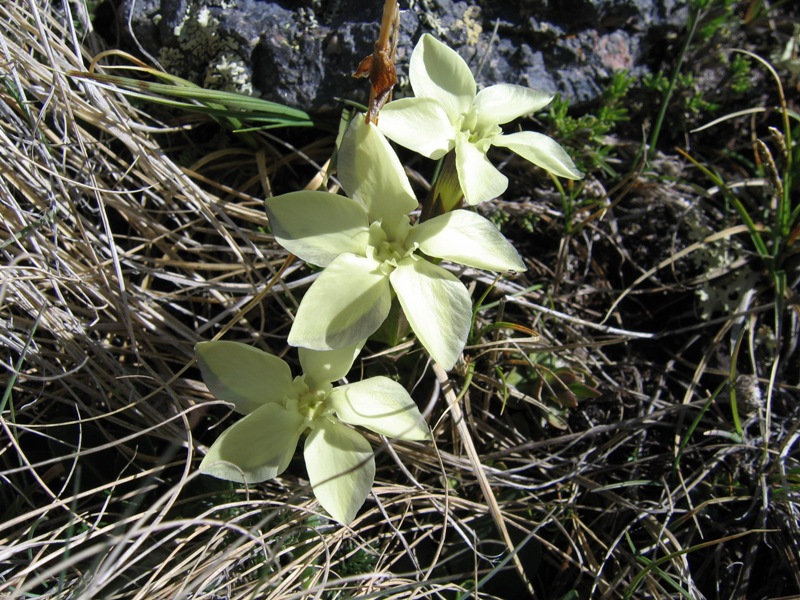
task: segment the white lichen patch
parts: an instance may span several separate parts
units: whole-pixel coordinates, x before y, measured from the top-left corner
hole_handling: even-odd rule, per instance
[[[251,79],[251,72],[241,54],[239,41],[234,37],[222,34],[219,27],[219,20],[214,16],[213,7],[224,7],[230,3],[225,0],[214,2],[207,0],[192,0],[188,4],[179,24],[173,28],[176,43],[162,48],[159,55],[159,61],[168,72],[175,74],[207,87],[251,95],[253,91]]]
[[[480,39],[480,36],[483,30],[480,20],[481,14],[481,10],[479,6],[469,6],[464,12],[462,18],[456,21],[456,26],[463,27],[466,34],[466,40],[468,45],[473,46],[477,45]]]
[[[240,57],[232,53],[222,52],[208,69],[203,83],[204,87],[250,95],[254,93],[251,80],[252,74],[250,69]]]
[[[212,17],[211,13],[208,7],[202,6],[197,15],[197,24],[202,28],[207,29],[213,27],[214,29],[218,25],[218,21]]]
[[[431,0],[411,0],[408,7],[413,10],[417,10],[421,24],[426,26],[432,30],[436,37],[442,38],[445,34],[446,30],[442,25],[436,15],[436,7]]]
[[[691,259],[695,266],[705,273],[701,287],[695,291],[700,304],[701,318],[708,319],[715,314],[730,314],[738,310],[743,299],[747,293],[758,285],[759,274],[753,271],[744,261],[745,251],[738,240],[723,238],[710,243],[703,244],[700,248],[691,254]],[[689,212],[686,216],[686,222],[690,228],[688,236],[691,241],[700,241],[714,233],[708,226],[700,223],[695,213]]]

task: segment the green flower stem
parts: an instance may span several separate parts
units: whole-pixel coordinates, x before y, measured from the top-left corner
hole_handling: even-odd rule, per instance
[[[459,182],[456,162],[455,151],[451,150],[444,157],[436,178],[422,206],[421,222],[459,208],[463,201],[464,195]]]

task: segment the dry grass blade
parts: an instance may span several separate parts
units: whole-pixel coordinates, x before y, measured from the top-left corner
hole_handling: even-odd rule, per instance
[[[449,410],[452,412],[455,423],[460,435],[460,439],[466,450],[472,469],[479,483],[490,514],[503,540],[506,545],[518,574],[526,586],[531,595],[535,597],[535,592],[529,580],[524,567],[519,558],[517,550],[509,535],[505,520],[485,473],[476,449],[464,415],[460,405],[461,399],[457,397],[449,382],[446,372],[438,365],[434,365],[434,370],[440,383],[443,387]]]

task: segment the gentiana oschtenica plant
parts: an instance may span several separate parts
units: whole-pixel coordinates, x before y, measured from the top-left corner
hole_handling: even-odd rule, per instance
[[[413,225],[408,216],[418,205],[400,161],[382,134],[361,115],[356,115],[344,136],[338,155],[338,178],[348,197],[320,191],[299,191],[266,200],[266,208],[276,241],[304,261],[325,268],[302,299],[288,338],[289,345],[327,351],[348,346],[370,337],[384,322],[396,297],[414,333],[431,356],[445,369],[452,369],[463,349],[470,329],[472,308],[470,296],[464,284],[439,264],[437,258],[490,271],[522,271],[526,269],[518,253],[491,222],[470,210],[456,210]]]
[[[532,163],[560,177],[579,180],[582,176],[565,150],[553,139],[541,133],[526,131],[504,134],[500,126],[541,109],[552,101],[553,95],[518,85],[499,84],[477,91],[476,82],[466,62],[453,50],[426,33],[417,44],[410,59],[409,78],[415,97],[401,99],[388,103],[380,112],[378,127],[391,140],[431,159],[439,159],[454,150],[458,179],[467,204],[474,205],[501,195],[507,189],[508,179],[486,158],[490,146],[507,148]]]
[[[401,385],[385,377],[379,376],[336,387],[332,384],[348,373],[363,344],[358,344],[333,351],[322,352],[301,348],[298,356],[304,373],[293,378],[289,365],[277,357],[242,343],[222,341],[202,342],[195,347],[204,382],[217,398],[232,403],[236,411],[246,416],[221,433],[199,466],[202,473],[241,483],[258,483],[278,476],[287,468],[302,434],[308,431],[304,446],[304,457],[312,489],[321,506],[340,524],[351,523],[374,484],[375,464],[372,448],[366,438],[347,425],[361,426],[385,436],[407,440],[430,440],[429,430],[413,400]]]
[[[301,300],[287,342],[298,347],[303,374],[294,378],[285,361],[242,343],[217,341],[197,344],[196,353],[205,383],[216,397],[231,403],[244,417],[225,431],[210,448],[199,468],[204,473],[236,482],[255,483],[277,477],[288,467],[302,434],[307,433],[303,452],[312,488],[322,507],[340,524],[351,523],[374,483],[375,463],[370,443],[350,426],[361,426],[383,435],[408,440],[428,440],[431,435],[414,401],[400,384],[380,376],[336,387],[332,385],[346,376],[367,338],[376,332],[389,315],[393,301],[399,304],[419,342],[443,369],[452,369],[464,349],[472,319],[472,303],[468,290],[458,278],[439,264],[443,261],[498,272],[527,270],[518,253],[492,223],[469,209],[454,209],[464,195],[469,205],[497,196],[506,189],[507,180],[485,157],[490,146],[503,146],[558,175],[575,179],[582,177],[562,147],[548,137],[531,131],[503,135],[499,125],[546,106],[551,96],[519,86],[496,85],[476,93],[476,84],[465,62],[453,51],[426,34],[411,56],[411,82],[417,97],[389,103],[379,115],[379,126],[357,114],[342,138],[337,160],[337,176],[346,195],[317,191],[298,191],[266,200],[266,209],[275,239],[292,254],[323,269]],[[455,201],[428,212],[426,221],[417,216],[418,203],[400,161],[381,131],[399,143],[434,159],[453,151],[448,181],[459,180],[447,196]]]

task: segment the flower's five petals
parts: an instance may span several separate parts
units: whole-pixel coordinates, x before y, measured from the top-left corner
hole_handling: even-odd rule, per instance
[[[367,123],[362,115],[356,115],[345,133],[339,152],[337,162],[339,179],[344,189],[350,197],[362,203],[367,209],[370,221],[383,221],[394,223],[416,208],[418,203],[409,182],[402,165],[386,139],[372,123]]]
[[[315,495],[324,509],[338,522],[345,525],[351,523],[371,490],[375,474],[375,465],[373,453],[369,442],[359,433],[343,425],[326,421],[320,421],[317,427],[311,431],[305,443],[304,456],[310,481]]]
[[[222,433],[211,447],[198,468],[202,473],[227,480],[243,483],[258,483],[275,477],[286,469],[294,453],[304,420],[299,414],[273,403],[262,406],[240,420]]]
[[[424,222],[410,231],[406,244],[418,244],[420,249],[427,255],[476,268],[498,271],[512,271],[522,272],[526,269],[517,251],[491,222],[477,214],[466,210],[455,210]]]
[[[447,114],[441,104],[432,98],[405,98],[387,104],[381,111],[377,129],[399,144],[431,159],[439,159],[454,147],[454,129]]]
[[[421,38],[412,53],[409,68],[409,77],[415,96],[433,98],[441,104],[449,116],[451,123],[455,123],[459,116],[468,110],[476,95],[476,84],[473,76],[465,61],[453,50],[429,34],[425,34]]]
[[[377,433],[391,437],[408,440],[423,440],[430,439],[430,432],[421,415],[418,408],[403,386],[387,377],[377,376],[358,382],[335,388],[330,397],[331,404],[340,420],[346,423],[365,427]]]
[[[543,134],[527,131],[497,136],[492,141],[492,145],[507,148],[534,164],[558,176],[574,180],[583,178],[583,174],[577,169],[567,152],[553,139]]]
[[[320,275],[304,295],[288,338],[289,344],[316,350],[331,350],[350,346],[368,338],[381,325],[388,315],[391,305],[391,291],[388,279],[380,269],[380,264],[368,258],[351,254],[342,254],[333,261]]]
[[[494,167],[487,158],[485,153],[469,142],[465,133],[459,133],[456,137],[456,168],[466,202],[472,206],[499,196],[508,188],[508,179]]]
[[[194,347],[204,381],[213,395],[222,400],[233,403],[237,412],[244,414],[250,413],[267,403],[282,403],[283,398],[292,381],[291,371],[284,361],[272,355],[242,343],[225,341],[200,342]]]
[[[410,257],[403,260],[390,275],[391,283],[411,327],[419,340],[433,358],[446,370],[452,369],[465,346],[470,327],[472,306],[468,292],[462,283],[455,277],[444,269],[425,260]]]
[[[305,261],[318,266],[326,266],[342,253],[357,253],[362,252],[368,237],[368,215],[364,207],[357,201],[346,197],[318,191],[300,191],[286,194],[266,200],[265,205],[271,227],[276,240],[285,248]]]

